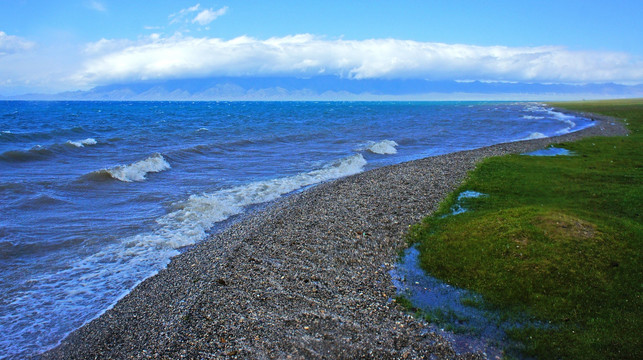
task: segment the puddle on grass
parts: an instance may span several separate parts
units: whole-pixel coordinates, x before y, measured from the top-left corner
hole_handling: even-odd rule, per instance
[[[562,148],[560,148],[550,147],[550,148],[533,151],[534,152],[523,153],[520,155],[535,156],[560,156],[558,155],[570,156],[575,155],[574,153],[566,149]]]
[[[469,210],[462,205],[462,200],[464,199],[481,197],[482,196],[487,196],[487,195],[479,192],[467,190],[459,194],[456,204],[452,206],[451,210],[452,210],[451,214],[449,215],[455,215],[463,213],[467,211]]]
[[[393,283],[397,289],[398,296],[403,296],[410,301],[413,307],[420,309],[423,315],[431,323],[430,330],[435,331],[448,340],[459,355],[468,352],[482,352],[488,358],[502,358],[501,344],[504,339],[504,331],[488,318],[486,312],[471,306],[465,306],[462,302],[481,303],[481,297],[466,290],[451,286],[425,273],[419,266],[419,250],[414,246],[406,250],[402,259],[391,272]]]
[[[541,327],[545,324],[526,319],[514,320],[504,320],[501,314],[492,310],[484,309],[482,296],[471,291],[452,286],[427,274],[419,265],[419,252],[416,246],[412,246],[405,251],[402,259],[390,273],[398,295],[407,298],[414,308],[421,310],[421,316],[431,323],[430,330],[438,333],[450,342],[457,353],[480,352],[488,359],[502,359],[504,348],[515,348],[520,347],[507,339],[506,330],[517,327],[528,326]],[[511,351],[512,356],[520,358],[520,355]]]

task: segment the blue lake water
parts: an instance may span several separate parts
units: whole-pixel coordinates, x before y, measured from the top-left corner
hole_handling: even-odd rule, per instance
[[[0,102],[0,313],[0,358],[23,358],[55,346],[65,335],[102,313],[138,283],[164,267],[181,248],[204,240],[216,224],[244,211],[250,206],[270,201],[302,188],[377,167],[414,159],[510,141],[553,136],[593,125],[590,120],[562,114],[534,103],[442,102],[16,102]]]

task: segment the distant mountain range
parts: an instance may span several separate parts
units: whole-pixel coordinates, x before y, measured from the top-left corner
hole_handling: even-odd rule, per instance
[[[0,97],[5,100],[104,100],[127,101],[151,101],[168,100],[173,101],[262,100],[457,100],[524,100],[635,97],[643,97],[643,85],[621,85],[612,83],[579,85],[467,81],[451,81],[366,79],[362,80],[344,79],[332,76],[319,76],[305,79],[288,77],[221,77],[202,79],[159,80],[99,86],[87,91],[64,92],[55,94],[29,94],[17,96]]]

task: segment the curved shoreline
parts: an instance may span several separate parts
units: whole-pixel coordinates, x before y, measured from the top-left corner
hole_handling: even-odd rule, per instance
[[[624,127],[613,119],[591,114],[581,114],[596,120],[595,126],[557,137],[513,142],[426,158],[375,169],[320,185],[277,201],[260,212],[252,214],[173,259],[166,269],[145,280],[104,314],[71,334],[57,347],[41,355],[46,359],[127,358],[214,358],[227,357],[252,358],[415,358],[435,355],[441,358],[483,358],[483,354],[457,354],[447,340],[429,331],[427,325],[407,314],[390,299],[396,295],[389,274],[397,258],[398,250],[405,247],[404,235],[409,226],[435,210],[442,199],[459,185],[476,163],[486,157],[537,150],[548,145],[596,135],[608,136],[626,134]]]

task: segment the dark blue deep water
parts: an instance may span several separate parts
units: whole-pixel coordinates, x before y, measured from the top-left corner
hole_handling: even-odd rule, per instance
[[[203,240],[216,224],[254,205],[270,201],[301,188],[384,165],[503,142],[561,134],[592,125],[590,120],[560,114],[535,103],[499,103],[459,102],[439,103],[363,102],[0,102],[0,305],[0,358],[22,358],[53,347],[67,334],[103,312],[139,282],[164,267],[181,248]]]

